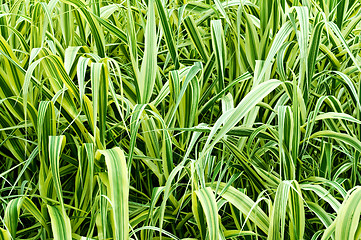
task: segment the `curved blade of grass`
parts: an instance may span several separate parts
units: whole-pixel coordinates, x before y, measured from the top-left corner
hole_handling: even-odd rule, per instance
[[[152,0],[148,4],[148,17],[145,32],[145,50],[140,71],[138,84],[140,95],[140,103],[148,103],[152,95],[155,82],[156,75],[158,67],[157,64],[157,55],[158,51],[157,46],[157,41],[156,24],[155,19],[154,4]]]
[[[342,205],[335,221],[337,221],[335,232],[335,240],[351,240],[356,239],[355,236],[357,229],[360,225],[361,203],[361,187],[357,187],[350,191],[348,198],[344,201]]]
[[[277,80],[270,80],[259,85],[246,95],[242,100],[237,106],[237,107],[233,109],[231,115],[226,119],[220,118],[216,123],[217,128],[213,127],[205,144],[202,153],[203,157],[219,140],[225,136],[227,132],[237,124],[251,109],[255,106],[266,96],[275,89],[282,83]],[[222,121],[223,126],[220,130],[220,124],[217,125],[218,121]]]
[[[65,211],[62,207],[58,206],[55,206],[47,205],[49,214],[51,221],[52,232],[53,234],[54,240],[72,240],[72,233],[70,221],[69,217],[66,215]]]
[[[271,216],[270,219],[270,225],[268,233],[268,240],[284,239],[285,227],[286,223],[286,219],[287,203],[289,198],[290,188],[290,182],[288,181],[284,181],[279,184],[279,185],[277,189]]]
[[[61,206],[64,213],[65,215],[64,204],[64,200],[62,192],[62,188],[60,180],[60,175],[59,171],[60,167],[60,157],[63,147],[64,149],[65,143],[66,141],[65,136],[49,136],[49,153],[50,171],[51,171],[55,189],[56,193],[57,196]],[[53,211],[56,212],[56,210]]]
[[[129,212],[128,208],[129,186],[128,174],[126,160],[123,152],[120,148],[116,147],[116,148],[105,150],[98,150],[96,154],[96,159],[100,159],[101,155],[105,156],[105,160],[107,165],[111,200],[114,225],[114,238],[118,240],[128,240],[129,232]]]
[[[268,217],[265,213],[260,207],[255,205],[255,202],[251,199],[245,194],[231,186],[229,186],[227,190],[223,192],[222,197],[237,208],[253,222],[265,233],[267,234],[269,229],[269,225],[270,221]],[[226,185],[226,183],[221,182],[217,190],[217,193],[220,193]],[[216,187],[215,184],[207,183],[206,186],[210,186],[214,191]]]
[[[5,214],[4,221],[7,228],[12,238],[15,239],[18,225],[18,221],[20,214],[20,210],[23,200],[22,198],[12,199],[8,204],[5,210]]]
[[[196,193],[201,204],[206,218],[208,230],[207,235],[207,239],[213,240],[220,239],[219,225],[218,218],[218,213],[216,200],[214,195],[213,192],[210,187],[208,187],[196,191]]]
[[[340,133],[328,130],[323,130],[325,131],[321,131],[317,132],[310,136],[310,139],[315,138],[324,137],[331,138],[335,140],[343,142],[351,146],[356,150],[360,152],[361,152],[361,142],[357,139],[354,137],[347,135],[349,134]]]

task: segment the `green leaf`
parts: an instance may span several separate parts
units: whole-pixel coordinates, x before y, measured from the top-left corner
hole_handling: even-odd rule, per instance
[[[145,50],[143,58],[140,72],[138,81],[139,95],[140,93],[139,103],[148,103],[152,95],[156,77],[158,67],[157,66],[157,55],[158,51],[157,42],[158,39],[156,31],[155,15],[154,10],[154,4],[151,0],[148,5],[148,17],[145,32]]]
[[[217,205],[214,194],[210,187],[209,187],[195,191],[201,204],[206,218],[208,229],[207,235],[207,239],[220,239],[219,225],[218,216]]]
[[[119,148],[112,148],[114,149],[102,150],[98,150],[96,154],[96,159],[100,159],[101,155],[103,155],[105,159],[107,167],[108,173],[109,184],[110,192],[109,194],[111,202],[112,210],[114,234],[114,238],[118,240],[128,240],[129,230],[129,212],[128,208],[129,186],[128,174],[126,160],[123,151]]]
[[[72,238],[72,234],[70,220],[68,216],[66,214],[64,209],[60,206],[55,206],[47,205],[48,210],[51,221],[52,232],[53,234],[54,240],[71,240]]]

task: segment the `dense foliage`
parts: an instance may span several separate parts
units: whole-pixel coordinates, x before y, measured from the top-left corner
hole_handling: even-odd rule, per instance
[[[361,209],[361,86],[360,82],[361,2],[353,0],[206,0],[202,1],[172,0],[0,0],[0,201],[0,239],[223,239],[317,239],[352,240],[361,239],[360,213]]]

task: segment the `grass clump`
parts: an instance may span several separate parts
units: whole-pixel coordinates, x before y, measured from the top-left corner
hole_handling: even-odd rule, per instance
[[[348,240],[361,239],[361,184],[360,168],[361,138],[360,38],[361,2],[352,0],[318,0],[182,1],[151,0],[145,1],[41,0],[2,0],[0,7],[0,200],[0,239],[228,239],[291,239],[321,239]]]

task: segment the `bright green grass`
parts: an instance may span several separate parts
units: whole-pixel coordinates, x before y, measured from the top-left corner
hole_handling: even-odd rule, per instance
[[[353,0],[228,0],[187,1],[183,0],[114,0],[0,0],[0,226],[0,239],[85,239],[200,239],[293,240],[308,239],[361,240],[360,214],[361,210],[361,59],[361,2]]]

